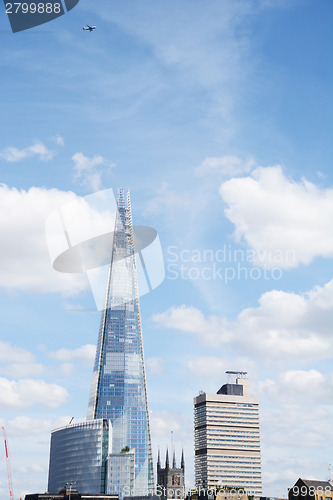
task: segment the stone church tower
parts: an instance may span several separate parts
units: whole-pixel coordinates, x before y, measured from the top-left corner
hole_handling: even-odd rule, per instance
[[[184,454],[182,450],[180,469],[176,467],[176,462],[175,451],[173,451],[173,455],[172,468],[169,464],[169,454],[167,449],[166,451],[165,468],[161,468],[160,454],[160,450],[158,451],[157,470],[157,494],[164,499],[185,499],[185,471]]]

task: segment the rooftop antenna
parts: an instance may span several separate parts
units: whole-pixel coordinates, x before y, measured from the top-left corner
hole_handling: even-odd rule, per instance
[[[228,376],[228,383],[231,383],[231,377],[233,377],[235,379],[247,379],[247,372],[241,371],[226,371],[226,373]]]

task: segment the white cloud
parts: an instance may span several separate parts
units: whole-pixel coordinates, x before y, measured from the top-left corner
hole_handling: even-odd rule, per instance
[[[208,387],[213,387],[215,392],[224,382],[225,376],[225,372],[231,369],[231,362],[233,367],[238,367],[243,371],[251,372],[251,379],[253,380],[257,371],[257,365],[254,360],[244,357],[233,357],[232,359],[224,357],[212,356],[201,356],[187,361],[187,367],[192,377],[195,377],[204,382],[207,391],[212,390]]]
[[[75,369],[75,365],[72,363],[62,363],[59,367],[59,373],[64,376],[68,376],[72,375]]]
[[[87,344],[73,350],[62,348],[55,352],[51,352],[47,355],[52,358],[63,362],[64,366],[71,367],[71,361],[78,360],[82,362],[87,366],[91,366],[94,360],[96,352],[96,345]],[[64,363],[65,362],[70,362],[68,363]]]
[[[150,358],[146,359],[146,365],[148,369],[152,374],[159,375],[164,371],[165,367],[165,362],[164,360],[160,358],[154,357],[155,358]]]
[[[236,156],[230,155],[220,157],[209,157],[204,160],[199,167],[195,168],[195,174],[200,177],[213,174],[223,176],[235,176],[250,172],[254,168],[255,164],[254,160],[250,159],[245,162],[240,158]]]
[[[160,411],[150,411],[150,422],[152,438],[152,442],[154,447],[154,456],[157,456],[157,447],[160,448],[161,460],[163,465],[166,449],[169,448],[169,460],[172,460],[173,451],[172,450],[172,444],[175,452],[177,466],[179,466],[182,448],[184,451],[187,478],[186,476],[187,485],[193,481],[192,475],[193,465],[193,424],[192,419],[187,418],[181,412],[164,410]]]
[[[298,294],[274,290],[264,293],[259,300],[259,307],[244,309],[239,315],[236,322],[232,326],[238,345],[249,349],[253,352],[264,354],[270,353],[270,357],[286,357],[297,358],[301,361],[329,358],[332,354],[333,344],[331,334],[331,326],[333,322],[333,279],[323,287],[316,287],[308,293]]]
[[[54,155],[54,153],[48,149],[42,141],[35,141],[32,145],[22,149],[19,149],[15,147],[8,147],[0,151],[0,158],[8,162],[18,162],[24,159],[35,156],[44,161],[52,159]]]
[[[333,397],[333,374],[324,374],[314,369],[308,370],[291,370],[281,373],[277,380],[268,379],[259,383],[258,388],[260,392],[273,399],[279,398],[281,400],[295,401],[295,394],[297,394],[298,401],[306,401],[306,404],[315,404],[319,402],[323,404],[331,404]]]
[[[209,379],[213,376],[215,377],[219,377],[224,374],[226,370],[230,367],[230,361],[214,356],[207,356],[194,359],[187,361],[187,366],[192,376],[200,377],[198,378],[203,379]]]
[[[43,473],[45,474],[48,470],[47,466],[42,466],[38,464],[30,463],[32,464],[25,465],[27,466],[20,467],[19,472],[22,474],[41,473]]]
[[[33,187],[27,191],[9,187],[3,184],[0,187],[0,229],[2,237],[0,252],[1,271],[0,276],[0,287],[38,292],[62,292],[67,295],[76,294],[87,287],[85,276],[66,273],[59,273],[53,270],[47,247],[45,235],[45,221],[48,215],[60,205],[73,201],[79,198],[72,192],[64,192],[59,190]]]
[[[310,479],[309,474],[302,474],[295,468],[290,468],[286,467],[283,463],[285,457],[280,459],[278,466],[276,464],[274,471],[268,471],[264,469],[262,475],[263,480],[264,490],[268,489],[276,494],[278,494],[281,499],[287,497],[286,488],[282,489],[281,484],[290,485],[291,488],[295,483],[298,477],[306,475],[305,476]],[[305,469],[300,469],[303,471]],[[312,468],[313,471],[313,465]]]
[[[160,411],[158,412],[152,411],[150,417],[150,422],[152,433],[155,437],[170,435],[170,430],[177,431],[180,429],[180,418],[179,420],[180,415],[178,414],[166,411]]]
[[[218,343],[230,341],[231,337],[226,326],[227,324],[226,320],[217,316],[210,316],[207,320],[201,311],[194,307],[183,306],[169,308],[166,312],[154,314],[152,320],[159,326],[165,328],[176,329],[182,332],[195,334],[203,341],[213,345],[216,340]]]
[[[7,376],[18,378],[27,377],[39,374],[44,371],[44,366],[36,362],[34,356],[29,352],[24,349],[14,346],[6,342],[0,341],[0,373]]]
[[[100,189],[102,184],[102,169],[97,167],[107,167],[111,169],[115,164],[110,164],[100,155],[95,155],[90,158],[86,156],[81,152],[73,154],[72,159],[74,162],[74,180],[79,182],[83,185],[89,187],[92,191],[96,191]]]
[[[35,435],[39,434],[48,433],[53,429],[64,425],[69,423],[71,417],[67,416],[62,417],[55,419],[51,419],[33,418],[25,416],[18,416],[13,419],[7,420],[1,418],[0,421],[1,425],[5,427],[7,434],[13,437],[26,437],[31,435]]]
[[[69,399],[69,395],[66,389],[55,384],[49,384],[42,380],[24,379],[17,381],[10,380],[5,378],[0,378],[0,406],[4,409],[19,409],[31,407],[38,404],[50,408],[56,408]]]
[[[333,417],[331,403],[333,395],[333,373],[326,374],[314,369],[302,370],[293,369],[282,372],[274,379],[266,379],[254,384],[254,392],[260,399],[261,410],[260,417],[264,478],[265,484],[272,484],[280,482],[288,469],[294,471],[294,478],[304,477],[320,478],[322,463],[322,450],[332,448],[333,432],[331,421]],[[281,463],[285,464],[282,469],[276,473]]]
[[[250,176],[241,178],[233,178],[223,183],[220,188],[221,196],[228,206],[225,210],[225,215],[235,226],[235,236],[238,241],[244,240],[254,252],[255,260],[258,265],[264,265],[271,267],[291,268],[303,264],[310,264],[315,257],[333,257],[333,189],[321,189],[304,179],[299,183],[287,178],[284,174],[281,166],[266,167],[257,167]]]
[[[5,426],[7,433],[14,437],[15,436],[27,436],[33,434],[41,434],[44,432],[50,432],[52,428],[52,420],[48,419],[25,417],[27,416],[20,416],[15,418],[12,420],[7,420],[1,419],[1,424]]]
[[[143,213],[146,215],[155,215],[168,210],[168,212],[173,212],[177,213],[177,218],[180,209],[186,209],[191,205],[191,201],[187,193],[179,193],[171,190],[168,183],[163,183],[160,189],[158,189],[155,197],[148,201],[146,208]]]
[[[34,358],[32,354],[24,349],[14,346],[7,342],[0,341],[0,362],[10,362],[14,360],[21,362],[33,362]]]
[[[277,390],[274,395],[270,393],[268,395],[274,402],[274,410],[267,407],[261,413],[261,426],[265,447],[270,448],[274,447],[285,449],[286,447],[319,448],[323,447],[333,440],[333,432],[331,424],[333,416],[332,411],[328,411],[324,408],[325,400],[319,402],[319,398],[314,399],[305,397],[302,404],[302,400],[295,400],[295,391],[292,398],[289,392],[289,397],[284,396],[281,390]],[[266,399],[265,384],[263,383],[257,394],[261,395],[260,400]],[[308,412],[308,404],[313,404],[311,412]],[[279,384],[276,380],[273,384]]]
[[[239,101],[243,89],[248,83],[254,60],[248,53],[251,49],[249,37],[244,32],[240,33],[241,20],[248,16],[251,9],[250,5],[243,2],[235,2],[223,3],[214,1],[207,4],[204,10],[197,4],[192,4],[190,9],[184,9],[183,3],[175,4],[167,11],[157,4],[152,9],[150,5],[146,7],[133,5],[132,16],[126,16],[120,8],[112,12],[112,22],[119,24],[122,29],[137,37],[143,43],[149,46],[155,57],[168,73],[172,71],[175,76],[175,85],[185,85],[187,94],[190,87],[209,90],[209,98],[205,98],[205,109],[210,111],[208,121],[212,122],[214,115],[218,115],[220,124],[219,133],[225,137],[233,132],[233,106],[235,95]],[[107,9],[102,10],[100,14],[107,18],[111,15]],[[221,119],[227,121],[228,125],[221,131]],[[182,29],[186,23],[186,30]]]
[[[308,293],[298,294],[274,290],[265,293],[260,297],[258,307],[247,308],[243,310],[233,322],[228,322],[224,317],[212,316],[206,318],[199,309],[183,305],[179,307],[173,307],[162,313],[155,314],[152,319],[160,327],[178,330],[179,332],[194,334],[205,344],[216,347],[230,342],[240,352],[250,353],[255,356],[269,356],[269,358],[296,358],[303,362],[315,359],[324,359],[332,356],[333,344],[331,329],[333,322],[333,280],[322,287],[317,286]]]
[[[62,147],[65,144],[64,139],[62,136],[58,135],[57,135],[53,138],[54,140],[57,145]]]

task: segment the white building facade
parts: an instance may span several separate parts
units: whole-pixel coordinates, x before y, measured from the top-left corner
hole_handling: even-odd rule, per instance
[[[210,394],[202,393],[194,399],[195,464],[195,476],[196,486],[208,490],[218,487],[239,487],[244,489],[247,494],[261,497],[262,491],[259,414],[259,399],[249,395],[249,383],[245,372],[226,372],[231,376],[235,376],[235,383],[230,383],[223,385],[217,394]]]

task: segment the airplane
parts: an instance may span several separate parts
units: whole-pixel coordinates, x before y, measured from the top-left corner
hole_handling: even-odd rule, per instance
[[[92,32],[95,28],[96,30],[96,26],[89,26],[87,23],[87,27],[83,27],[83,30],[89,30],[89,32]]]

